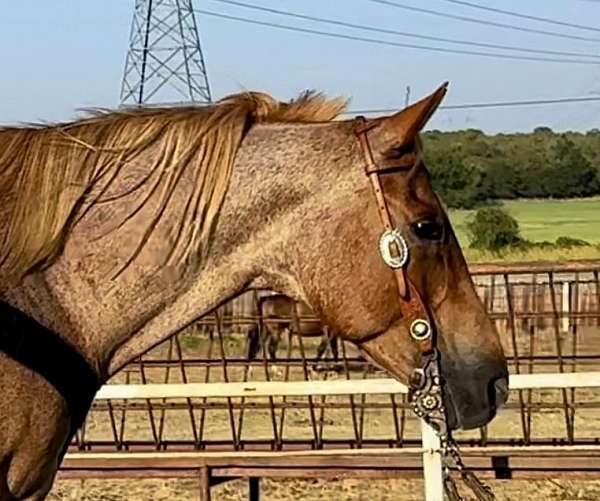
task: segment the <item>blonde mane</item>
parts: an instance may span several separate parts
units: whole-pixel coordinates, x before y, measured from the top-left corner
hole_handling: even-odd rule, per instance
[[[214,224],[228,188],[230,176],[236,154],[246,133],[253,124],[264,122],[321,122],[334,120],[345,109],[346,101],[340,98],[329,100],[319,93],[307,92],[286,104],[262,93],[248,92],[230,96],[209,107],[143,108],[119,111],[95,112],[87,118],[72,123],[43,126],[0,128],[0,289],[19,281],[30,271],[49,264],[59,255],[70,227],[75,221],[82,206],[97,203],[108,190],[120,173],[150,146],[159,148],[149,175],[143,182],[152,184],[150,192],[160,197],[160,203],[136,251],[127,264],[138,254],[163,214],[186,166],[194,159],[196,184],[187,202],[172,254],[182,259],[194,252],[202,254],[206,251]],[[147,198],[131,210],[133,214],[146,202]]]

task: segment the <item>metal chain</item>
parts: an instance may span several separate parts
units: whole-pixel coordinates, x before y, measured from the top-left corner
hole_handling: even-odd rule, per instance
[[[477,478],[473,472],[466,469],[462,459],[458,445],[452,436],[447,424],[446,410],[443,404],[442,381],[439,364],[439,352],[435,348],[430,352],[424,355],[422,367],[414,370],[410,380],[411,390],[409,397],[415,414],[426,421],[438,434],[442,448],[443,480],[445,494],[448,501],[464,501],[459,492],[455,481],[452,477],[452,468],[457,470],[463,482],[473,493],[478,501],[494,501],[495,497],[490,487]]]
[[[496,499],[490,487],[479,479],[474,473],[466,468],[463,462],[458,445],[451,435],[448,435],[447,439],[443,445],[443,460],[445,464],[445,477],[447,476],[448,482],[445,478],[444,485],[448,483],[454,484],[454,480],[452,479],[450,465],[454,462],[454,466],[459,473],[463,482],[473,493],[478,501],[493,501]],[[458,500],[463,499],[459,497]],[[451,501],[452,499],[449,495]]]

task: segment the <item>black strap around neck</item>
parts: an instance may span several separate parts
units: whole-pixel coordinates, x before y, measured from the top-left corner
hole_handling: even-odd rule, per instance
[[[85,358],[74,348],[50,330],[19,310],[0,300],[0,351],[17,362],[37,373],[49,382],[65,400],[71,420],[71,432],[75,433],[82,424],[95,396],[101,385],[100,380]]]

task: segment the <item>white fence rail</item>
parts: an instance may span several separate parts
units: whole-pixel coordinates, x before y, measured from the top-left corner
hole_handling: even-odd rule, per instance
[[[391,379],[365,379],[359,380],[280,382],[250,382],[170,384],[104,385],[96,395],[96,400],[121,399],[131,400],[140,399],[223,397],[251,397],[302,396],[380,394],[407,393],[407,387],[398,381]],[[577,388],[600,388],[600,372],[580,372],[578,373],[545,373],[510,375],[509,386],[511,390]],[[442,468],[440,442],[434,431],[426,424],[422,422],[422,447],[425,488],[425,500],[430,501],[443,501]]]
[[[104,385],[96,395],[96,400],[121,399],[176,398],[231,397],[306,396],[321,396],[407,393],[407,386],[393,379],[384,378],[380,379],[371,379],[327,381],[253,382],[166,384],[142,384]],[[511,375],[509,385],[511,390],[600,387],[600,371],[596,372],[544,373]]]

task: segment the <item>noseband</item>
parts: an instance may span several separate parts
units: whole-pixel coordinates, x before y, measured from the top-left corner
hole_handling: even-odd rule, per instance
[[[443,403],[442,386],[443,382],[440,370],[440,358],[435,341],[435,334],[431,317],[418,291],[406,273],[406,266],[409,260],[409,250],[407,242],[399,229],[394,228],[381,183],[380,174],[398,169],[398,165],[388,167],[375,164],[367,133],[379,124],[374,121],[369,122],[362,115],[354,118],[354,132],[358,139],[365,159],[365,172],[371,183],[376,200],[379,214],[384,230],[379,241],[380,254],[387,265],[393,270],[396,281],[400,300],[401,319],[421,355],[421,367],[415,368],[409,378],[410,388],[409,398],[415,414],[432,426],[439,436],[446,465],[444,469],[444,487],[449,500],[462,500],[450,473],[448,463],[453,463],[461,475],[464,481],[480,500],[493,500],[494,496],[489,488],[483,484],[469,471],[465,470],[457,445],[451,436],[451,432],[448,428],[446,410]],[[415,165],[411,162],[400,166],[409,169]]]

